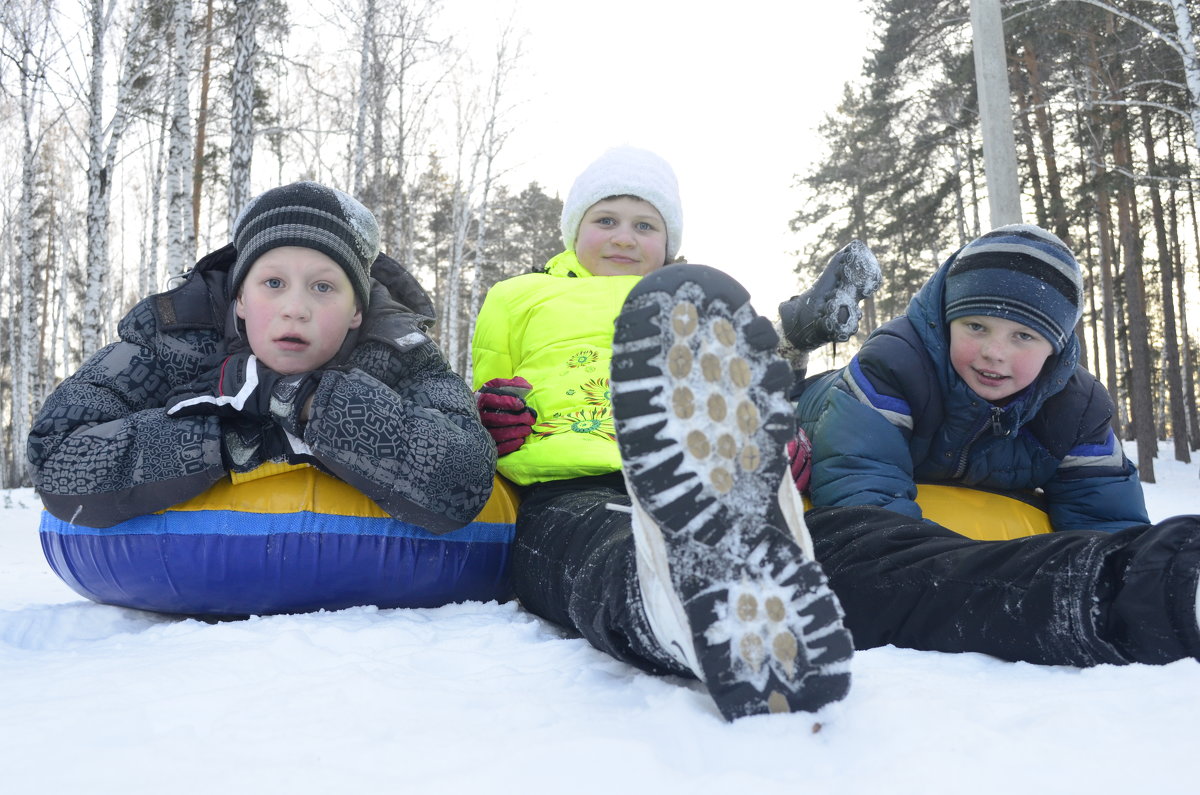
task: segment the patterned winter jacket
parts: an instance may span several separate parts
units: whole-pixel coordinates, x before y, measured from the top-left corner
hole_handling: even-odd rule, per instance
[[[1054,530],[1087,529],[1113,531],[1149,521],[1135,467],[1127,460],[1111,429],[1114,406],[1105,388],[1078,363],[1079,346],[1074,334],[1061,354],[1050,357],[1038,379],[1003,408],[980,398],[960,379],[949,360],[948,327],[943,314],[944,279],[953,255],[913,298],[905,315],[875,330],[847,367],[815,378],[799,398],[796,415],[814,444],[810,496],[815,506],[876,505],[919,518],[915,482],[955,482],[974,487],[1009,491],[1041,489]]]
[[[539,416],[532,436],[516,451],[498,459],[498,471],[507,478],[521,485],[544,481],[605,474],[621,470],[609,398],[609,377],[614,320],[640,276],[593,276],[578,261],[573,252],[566,251],[550,260],[544,273],[529,273],[499,282],[490,289],[477,317],[472,350],[474,387],[494,378],[524,377],[533,387],[528,400]]]
[[[168,507],[207,490],[231,469],[246,472],[264,463],[259,447],[262,431],[246,421],[205,416],[167,417],[163,402],[173,388],[191,383],[203,370],[202,362],[224,344],[236,348],[238,332],[225,281],[235,253],[229,245],[203,258],[178,288],[140,301],[118,326],[119,341],[105,347],[55,389],[34,421],[28,448],[36,488],[49,512],[61,519],[90,527],[105,527]],[[434,314],[426,293],[398,263],[382,254],[372,267],[372,294],[362,322],[321,377],[302,439],[312,451],[308,461],[362,491],[388,513],[440,533],[468,524],[488,499],[493,481],[495,448],[479,421],[472,395],[461,378],[451,371],[426,332]]]

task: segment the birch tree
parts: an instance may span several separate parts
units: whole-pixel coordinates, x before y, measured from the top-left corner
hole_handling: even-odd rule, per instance
[[[34,206],[36,198],[37,156],[47,124],[44,103],[52,5],[46,0],[8,0],[0,11],[3,40],[0,52],[16,74],[16,97],[21,126],[20,185],[16,216],[16,262],[12,270],[16,292],[14,333],[8,338],[9,358],[12,375],[11,435],[7,440],[9,467],[15,483],[27,483],[28,468],[23,448],[31,425],[34,400],[33,389],[38,319],[35,290],[37,266],[34,235]]]
[[[153,50],[145,45],[146,7],[145,2],[137,2],[132,9],[120,57],[117,96],[111,119],[105,121],[105,91],[106,41],[112,24],[115,0],[94,0],[87,5],[91,46],[91,63],[88,95],[87,160],[87,223],[86,287],[81,335],[81,358],[86,358],[101,347],[107,323],[105,292],[110,273],[109,248],[109,221],[111,213],[111,193],[120,143],[129,123],[134,85],[141,79],[153,56]]]
[[[483,283],[483,270],[488,249],[489,217],[489,204],[495,181],[501,175],[496,172],[498,158],[511,131],[507,124],[505,102],[507,83],[521,56],[520,41],[513,42],[513,28],[509,25],[500,34],[495,53],[480,144],[480,155],[483,166],[483,174],[476,214],[475,241],[466,338],[473,339],[476,317],[481,304],[485,287]],[[471,379],[471,359],[467,356],[460,371],[469,383]]]
[[[192,191],[192,131],[189,98],[189,87],[192,53],[192,0],[174,0],[172,19],[172,64],[170,80],[171,107],[167,177],[167,266],[169,275],[181,275],[192,263],[195,252],[195,240],[191,214]]]
[[[232,107],[231,115],[230,170],[228,206],[228,221],[231,232],[237,215],[251,197],[251,171],[254,137],[255,88],[254,71],[258,50],[257,28],[261,6],[260,0],[241,0],[236,8],[234,39],[234,61],[231,80]]]
[[[439,293],[443,301],[442,320],[443,345],[451,367],[461,373],[465,364],[463,330],[461,320],[463,292],[465,288],[467,248],[472,213],[471,202],[475,191],[480,152],[471,146],[474,138],[473,121],[476,117],[478,104],[476,96],[471,89],[460,84],[456,97],[455,142],[455,169],[450,197],[451,217],[447,275]]]
[[[205,0],[203,54],[200,75],[200,94],[193,146],[191,193],[191,233],[193,242],[199,234],[200,212],[204,178],[204,159],[210,101],[209,97],[211,81],[212,63],[214,0]]]

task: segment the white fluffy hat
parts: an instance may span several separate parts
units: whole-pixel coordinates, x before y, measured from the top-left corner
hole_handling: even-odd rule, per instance
[[[682,234],[682,211],[677,180],[671,166],[657,154],[644,149],[623,146],[610,149],[589,165],[576,179],[564,203],[561,221],[562,240],[567,250],[573,250],[581,221],[587,209],[597,202],[611,196],[632,195],[651,203],[662,216],[666,225],[666,262],[674,261],[680,247]]]

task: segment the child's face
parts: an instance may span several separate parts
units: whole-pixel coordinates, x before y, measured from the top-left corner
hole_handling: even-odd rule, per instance
[[[293,374],[311,371],[324,365],[337,353],[349,330],[360,326],[362,318],[351,283],[342,268],[327,255],[312,249],[294,246],[284,246],[271,249],[255,260],[247,274],[237,300],[237,316],[245,321],[246,332],[252,352],[266,365],[280,374]]]
[[[666,226],[660,214],[653,205],[643,200],[631,197],[616,197],[602,200],[589,207],[581,221],[575,244],[575,253],[580,263],[594,276],[631,275],[644,275],[663,266],[666,258]]]
[[[1035,381],[1048,357],[1053,353],[1053,345],[1040,334],[1027,326],[1013,321],[987,316],[967,316],[950,322],[950,360],[957,374],[982,398],[1000,405]]]

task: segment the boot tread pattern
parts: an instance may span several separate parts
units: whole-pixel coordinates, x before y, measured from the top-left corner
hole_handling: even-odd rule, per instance
[[[793,410],[784,393],[792,373],[774,353],[776,337],[768,322],[754,313],[743,288],[718,270],[690,264],[662,270],[645,278],[631,294],[617,323],[612,374],[613,401],[618,440],[633,496],[654,520],[663,535],[670,562],[670,579],[688,615],[704,680],[726,718],[777,711],[814,710],[844,696],[849,684],[850,636],[841,626],[841,610],[817,562],[807,559],[789,533],[776,495],[786,468],[785,447],[794,432]]]

